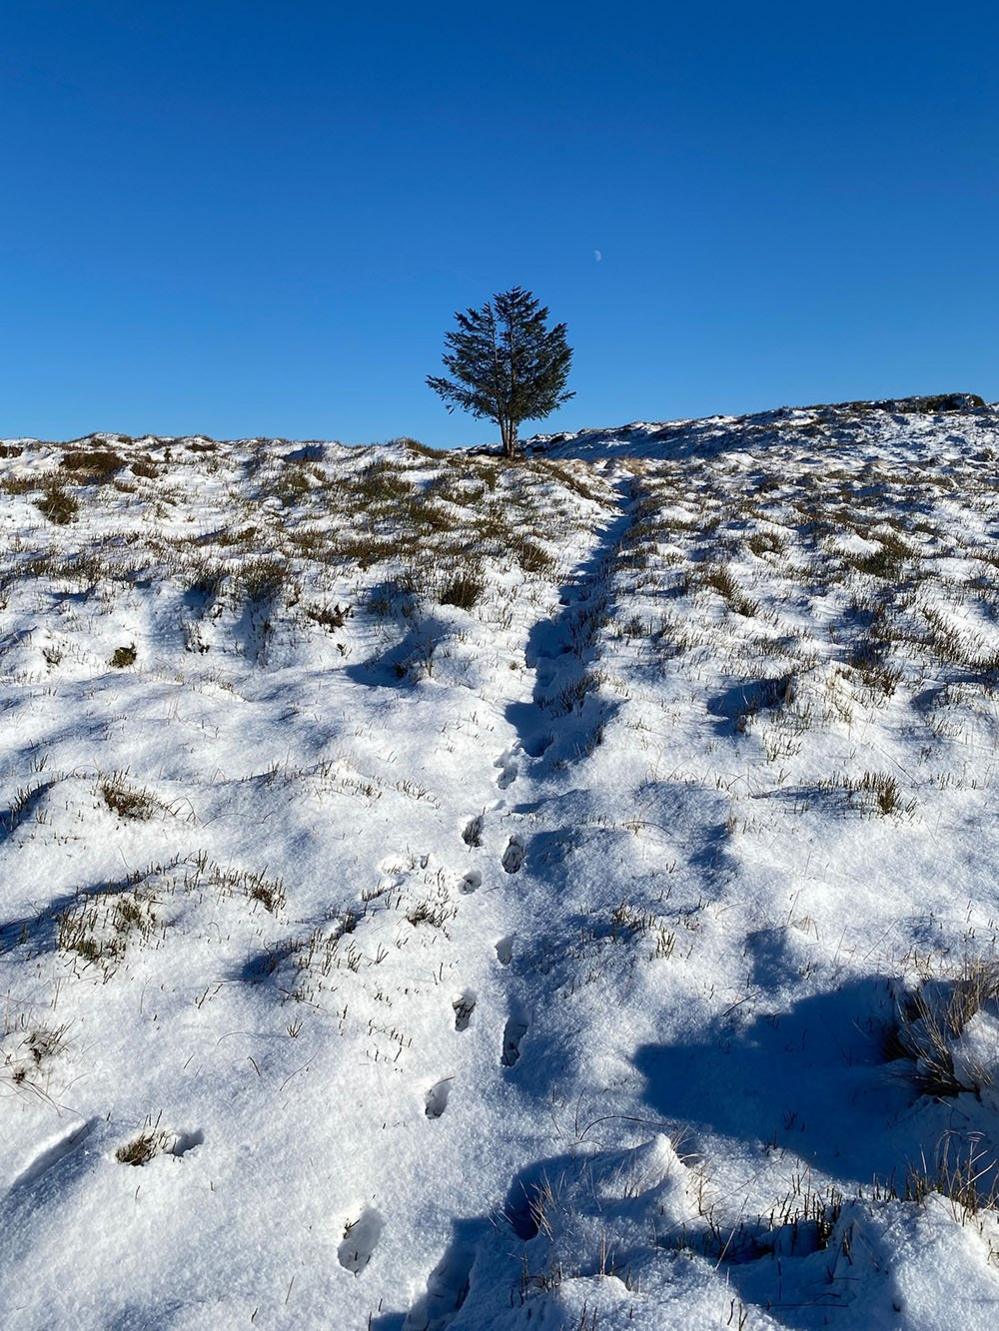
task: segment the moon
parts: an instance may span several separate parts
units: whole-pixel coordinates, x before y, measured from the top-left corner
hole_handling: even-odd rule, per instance
[[[594,260],[598,263],[602,262],[603,256],[601,249],[594,249],[593,254]]]

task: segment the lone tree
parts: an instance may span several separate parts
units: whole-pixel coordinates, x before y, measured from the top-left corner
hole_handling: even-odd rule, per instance
[[[457,328],[445,335],[447,349],[442,360],[452,378],[428,376],[427,383],[443,400],[449,413],[460,407],[476,417],[490,419],[499,425],[504,453],[511,458],[517,453],[517,431],[521,421],[544,418],[575,394],[565,390],[572,356],[564,323],[546,327],[549,311],[528,291],[518,287],[496,295],[480,308],[455,313]]]

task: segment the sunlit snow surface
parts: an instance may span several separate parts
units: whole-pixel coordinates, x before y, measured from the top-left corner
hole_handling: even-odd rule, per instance
[[[999,1016],[992,965],[998,920],[996,742],[999,731],[999,415],[986,408],[933,412],[855,405],[537,437],[524,464],[387,446],[94,437],[67,445],[10,440],[2,449],[0,939],[3,995],[0,1284],[4,1328],[321,1328],[328,1331],[693,1331],[703,1328],[992,1329],[999,1317],[999,1231],[994,1212]]]

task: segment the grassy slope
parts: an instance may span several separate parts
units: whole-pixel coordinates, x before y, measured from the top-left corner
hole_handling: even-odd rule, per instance
[[[362,450],[280,443],[95,439],[65,446],[20,442],[3,461],[3,941],[5,1294],[17,1326],[373,1326],[379,1330],[550,1327],[986,1326],[994,1303],[995,935],[997,600],[995,420],[990,412],[906,413],[855,406],[541,439],[525,467],[399,445]]]

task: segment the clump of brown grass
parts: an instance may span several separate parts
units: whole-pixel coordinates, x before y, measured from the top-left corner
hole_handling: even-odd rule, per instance
[[[905,1060],[909,1065],[907,1075],[920,1093],[936,1098],[949,1098],[965,1092],[977,1094],[992,1080],[988,1070],[983,1067],[963,1065],[960,1074],[955,1064],[953,1046],[975,1014],[999,998],[999,962],[966,959],[954,975],[942,977],[926,977],[916,990],[899,1001],[895,1021],[884,1034],[884,1054],[889,1061]]]

